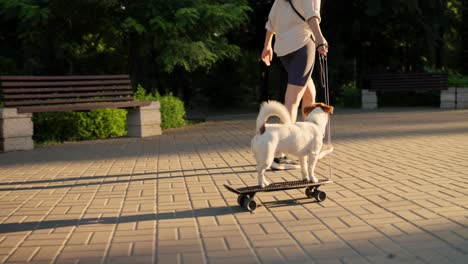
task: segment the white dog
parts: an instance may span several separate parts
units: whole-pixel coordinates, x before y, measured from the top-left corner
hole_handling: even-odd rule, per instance
[[[256,134],[251,142],[251,147],[257,162],[258,181],[258,185],[265,187],[270,184],[264,177],[265,170],[270,167],[276,154],[281,153],[285,153],[299,157],[302,177],[313,182],[319,182],[314,173],[317,161],[333,151],[332,147],[326,151],[322,151],[323,141],[328,120],[329,114],[333,112],[333,107],[322,103],[316,103],[305,108],[305,122],[292,123],[289,112],[283,104],[275,101],[269,101],[262,104],[256,123]],[[279,117],[283,124],[265,124],[270,116],[275,116]]]

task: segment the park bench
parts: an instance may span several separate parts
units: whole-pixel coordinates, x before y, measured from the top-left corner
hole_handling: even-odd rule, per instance
[[[413,92],[417,92],[440,91],[442,100],[442,91],[448,90],[448,78],[447,74],[440,73],[400,73],[391,74],[371,74],[367,76],[366,85],[368,89],[362,89],[362,108],[373,109],[377,108],[377,93],[400,92],[404,92],[408,91]]]
[[[148,101],[135,101],[131,81],[128,75],[95,75],[91,76],[0,76],[0,93],[4,107],[0,119],[0,137],[2,150],[14,148],[13,144],[22,149],[32,149],[32,125],[31,118],[33,113],[48,112],[77,111],[86,111],[105,108],[117,108],[128,109],[127,126],[129,136],[145,137],[161,134],[160,123],[159,103]]]

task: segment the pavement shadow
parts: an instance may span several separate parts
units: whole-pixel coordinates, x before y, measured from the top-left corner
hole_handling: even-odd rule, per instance
[[[50,220],[30,222],[0,224],[0,234],[28,231],[49,229],[76,226],[81,226],[97,224],[118,224],[151,221],[155,220],[160,221],[204,217],[228,215],[239,213],[247,213],[245,210],[238,206],[233,207],[228,206],[224,207],[218,207],[204,208],[174,212],[158,213],[153,213],[136,215],[113,217],[92,218],[57,220]]]
[[[0,186],[9,186],[35,184],[42,184],[63,183],[73,181],[85,181],[115,178],[133,177],[130,179],[118,179],[110,181],[98,182],[80,182],[69,184],[45,186],[12,187],[6,188],[0,188],[0,192],[5,191],[41,190],[65,188],[99,185],[102,185],[124,183],[136,181],[146,181],[168,179],[186,178],[195,177],[212,176],[229,174],[256,173],[256,170],[244,170],[240,171],[200,173],[191,174],[194,172],[199,171],[207,171],[231,169],[250,167],[254,165],[245,165],[240,166],[235,166],[211,168],[196,169],[182,170],[164,171],[139,173],[112,175],[90,176],[62,178],[57,179],[37,180],[27,181],[5,182],[0,183]],[[159,176],[173,173],[183,173],[183,175],[177,176]],[[150,177],[142,177],[140,176],[154,175]]]
[[[314,199],[308,198],[299,198],[295,199],[291,199],[275,201],[262,202],[262,205],[266,207],[267,208],[271,209],[283,207],[300,206],[302,206],[306,204],[314,204],[319,202]]]

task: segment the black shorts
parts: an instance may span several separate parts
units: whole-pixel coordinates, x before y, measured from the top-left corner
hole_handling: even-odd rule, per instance
[[[288,84],[299,86],[306,86],[307,82],[310,77],[313,70],[315,59],[315,44],[311,39],[306,45],[299,49],[293,52],[283,56],[279,57],[288,74]]]

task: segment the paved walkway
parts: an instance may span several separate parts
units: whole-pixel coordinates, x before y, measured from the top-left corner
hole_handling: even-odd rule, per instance
[[[262,193],[258,197],[262,204],[253,214],[243,211],[237,204],[235,195],[224,190],[223,184],[242,186],[257,183],[254,162],[249,146],[254,126],[254,119],[214,121],[185,128],[166,131],[159,137],[147,139],[117,139],[67,144],[36,149],[31,151],[0,154],[0,263],[290,263],[468,263],[468,111],[411,110],[367,112],[338,110],[333,119],[335,153],[332,162],[335,183],[323,187],[329,196],[322,204],[306,198],[302,190]],[[272,181],[294,180],[300,177],[299,171],[277,172],[268,171],[266,176]],[[320,163],[317,172],[324,177],[328,173],[327,161]]]

